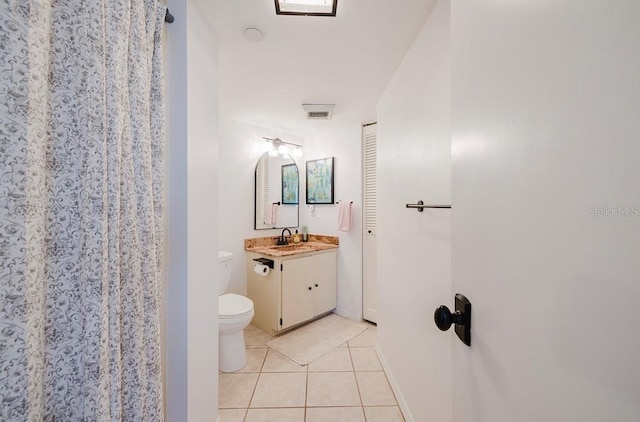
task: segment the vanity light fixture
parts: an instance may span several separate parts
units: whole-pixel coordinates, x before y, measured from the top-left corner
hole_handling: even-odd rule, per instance
[[[266,140],[267,151],[271,157],[275,157],[279,154],[281,155],[285,155],[289,154],[293,157],[301,157],[303,153],[301,145],[283,141],[278,138],[272,138],[262,137]]]
[[[335,17],[337,8],[337,0],[275,0],[276,15],[287,15],[310,16],[330,16]]]

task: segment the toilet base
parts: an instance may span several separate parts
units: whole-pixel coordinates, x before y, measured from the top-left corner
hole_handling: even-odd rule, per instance
[[[234,333],[219,334],[219,370],[222,372],[234,372],[243,368],[247,362],[245,347],[244,333],[242,329]]]

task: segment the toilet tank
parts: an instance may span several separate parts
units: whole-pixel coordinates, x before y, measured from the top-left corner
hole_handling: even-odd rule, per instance
[[[226,251],[218,251],[218,260],[219,272],[218,276],[219,282],[218,291],[218,295],[224,294],[227,290],[230,281],[232,258],[233,260],[233,253]]]

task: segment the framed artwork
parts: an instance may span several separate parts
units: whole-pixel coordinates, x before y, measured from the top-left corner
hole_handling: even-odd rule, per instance
[[[282,181],[282,205],[297,205],[299,202],[298,195],[299,197],[299,177],[297,164],[281,165]]]
[[[324,158],[325,159],[311,160],[306,162],[306,204],[333,204],[334,200],[334,157]]]

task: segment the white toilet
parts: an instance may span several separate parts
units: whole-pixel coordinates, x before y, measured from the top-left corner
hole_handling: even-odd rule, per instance
[[[223,372],[233,372],[242,369],[247,363],[243,330],[248,326],[254,315],[254,304],[252,300],[243,296],[231,293],[225,294],[230,280],[233,253],[225,251],[219,251],[219,271],[220,283],[218,291],[219,309],[219,370]]]

